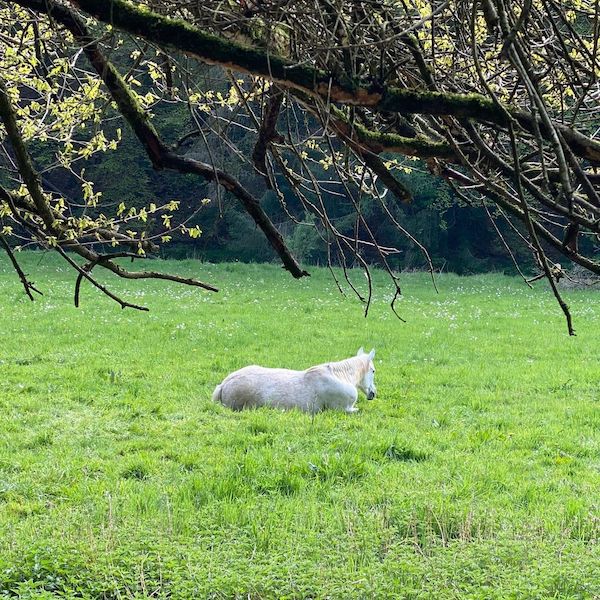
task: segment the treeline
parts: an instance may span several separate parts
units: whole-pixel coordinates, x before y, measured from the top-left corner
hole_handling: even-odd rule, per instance
[[[128,129],[123,127],[122,140],[117,149],[94,157],[85,164],[86,176],[95,182],[94,190],[103,192],[102,204],[111,203],[141,208],[152,203],[159,205],[171,200],[180,202],[175,221],[198,225],[203,232],[196,239],[175,231],[169,232],[171,240],[160,249],[163,257],[178,258],[195,257],[215,262],[226,261],[261,262],[275,260],[273,252],[263,235],[234,199],[212,184],[193,176],[153,170],[145,154]],[[428,173],[424,165],[413,163],[412,173],[397,172],[397,176],[412,193],[413,201],[402,204],[388,192],[382,201],[398,222],[428,250],[435,268],[463,274],[495,270],[514,271],[513,263],[484,208],[480,206],[467,206],[456,198],[443,180]],[[233,174],[258,198],[281,230],[295,254],[304,264],[327,264],[328,253],[324,232],[315,227],[313,218],[304,211],[284,182],[279,183],[286,202],[285,211],[275,193],[267,188],[262,177],[227,151],[226,147],[213,143],[208,149],[202,140],[192,138],[182,148],[191,156],[207,162],[212,159],[223,169]],[[389,262],[396,269],[423,269],[427,263],[422,251],[393,225],[380,201],[372,198],[361,202],[362,214],[381,245],[398,248],[401,253],[390,256]],[[354,236],[357,230],[356,215],[350,198],[324,193],[322,198],[337,229],[345,235]],[[166,139],[175,145],[193,126],[183,108],[177,107],[155,118]],[[44,177],[45,188],[75,198],[82,196],[77,178],[55,171]],[[533,263],[529,251],[503,219],[497,215],[496,223],[522,266],[531,270]],[[150,215],[146,224],[148,234],[163,232],[164,223]],[[33,151],[43,164],[54,159],[46,145]],[[378,262],[376,250],[364,248],[362,253],[367,262]],[[321,169],[314,177],[326,181],[331,173]],[[299,223],[292,223],[285,212],[293,213]],[[248,139],[247,150],[251,154],[253,141]],[[358,226],[358,234],[365,235]]]

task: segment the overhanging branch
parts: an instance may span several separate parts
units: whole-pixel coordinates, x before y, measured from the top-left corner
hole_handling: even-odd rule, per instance
[[[20,4],[41,12],[46,13],[69,30],[80,45],[96,71],[105,84],[114,101],[144,147],[154,167],[158,169],[168,168],[183,173],[193,173],[223,186],[235,196],[262,231],[281,259],[286,269],[296,278],[307,276],[308,272],[302,269],[287,247],[283,238],[261,206],[259,200],[251,194],[231,175],[210,165],[180,156],[171,151],[163,141],[149,120],[149,116],[142,108],[124,80],[112,64],[104,56],[81,18],[67,7],[48,0],[16,0]],[[144,22],[144,13],[140,14],[132,7],[125,5],[120,7],[129,15],[132,9],[140,22]],[[175,22],[184,27],[181,34],[190,33],[191,28],[183,23]],[[160,15],[154,15],[160,24],[164,19]]]
[[[165,47],[173,48],[195,57],[205,63],[264,77],[285,87],[294,88],[327,101],[364,106],[376,110],[393,112],[451,116],[491,123],[505,127],[509,124],[506,112],[499,110],[493,100],[477,93],[466,94],[379,86],[366,86],[360,82],[338,77],[310,66],[300,65],[261,49],[248,47],[202,31],[181,20],[172,19],[119,0],[72,0],[73,4],[102,22]],[[560,132],[575,154],[588,160],[593,164],[600,165],[600,143],[563,124],[555,123],[555,128]],[[527,131],[533,132],[537,129],[549,140],[551,133],[541,120],[527,111],[507,108],[508,113]],[[11,0],[19,4],[44,11],[56,4],[39,0]]]

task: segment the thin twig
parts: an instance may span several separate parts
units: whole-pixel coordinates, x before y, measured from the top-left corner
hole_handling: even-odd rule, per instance
[[[28,280],[26,275],[21,268],[4,236],[0,235],[0,243],[3,247],[8,255],[14,268],[18,275],[21,281],[25,291],[31,301],[35,301],[31,291],[33,291],[40,295],[44,294],[34,286],[34,283]]]

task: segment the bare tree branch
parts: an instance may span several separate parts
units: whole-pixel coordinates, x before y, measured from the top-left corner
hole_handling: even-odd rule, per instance
[[[0,243],[6,252],[23,285],[25,292],[32,302],[34,298],[31,292],[33,291],[43,296],[42,292],[35,287],[33,282],[29,281],[26,275],[21,268],[4,236],[0,235]]]

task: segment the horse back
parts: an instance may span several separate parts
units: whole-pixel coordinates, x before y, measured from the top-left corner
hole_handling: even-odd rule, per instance
[[[221,384],[220,400],[224,405],[237,410],[266,405],[277,406],[283,408],[291,408],[294,401],[296,385],[301,372],[287,369],[276,369],[250,365],[232,373],[225,378]]]

